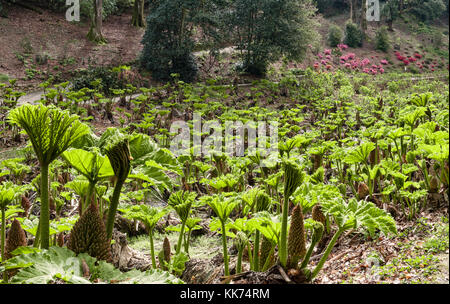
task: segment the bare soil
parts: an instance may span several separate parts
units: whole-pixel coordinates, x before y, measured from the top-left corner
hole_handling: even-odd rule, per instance
[[[89,21],[73,22],[66,21],[64,14],[45,11],[41,14],[14,6],[9,9],[8,18],[0,18],[0,74],[5,74],[12,78],[18,78],[18,86],[24,89],[36,87],[44,79],[38,74],[31,79],[26,79],[26,69],[33,69],[41,71],[46,76],[50,74],[54,75],[60,72],[62,76],[80,68],[86,68],[90,65],[97,66],[128,64],[136,59],[142,48],[141,40],[145,30],[131,26],[131,14],[116,15],[110,16],[103,22],[103,33],[108,42],[104,45],[98,45],[87,40],[86,36],[89,30]],[[48,64],[40,65],[36,63],[36,55],[44,55],[49,54]],[[24,64],[18,57],[23,55],[29,53],[28,64]]]

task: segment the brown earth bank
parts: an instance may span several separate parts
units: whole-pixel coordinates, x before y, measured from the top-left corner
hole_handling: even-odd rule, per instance
[[[86,36],[89,30],[89,21],[73,22],[66,21],[64,13],[56,13],[44,10],[42,14],[16,6],[10,6],[8,13],[8,18],[0,18],[0,74],[4,74],[11,78],[18,78],[17,86],[24,89],[35,87],[50,75],[57,76],[63,79],[69,74],[81,68],[86,68],[90,66],[115,66],[132,62],[136,59],[142,48],[141,40],[145,30],[131,26],[131,14],[127,13],[110,16],[104,21],[103,33],[108,42],[104,45],[98,45],[87,40]],[[45,57],[47,55],[49,60],[44,64],[40,65],[36,63],[37,56]]]
[[[86,36],[89,30],[89,21],[85,18],[78,22],[68,22],[65,18],[65,14],[43,10],[39,13],[19,6],[9,6],[8,11],[8,18],[0,18],[0,82],[5,77],[18,79],[17,88],[26,91],[34,91],[39,89],[39,84],[53,76],[55,83],[69,80],[81,69],[91,66],[116,66],[125,64],[129,65],[136,61],[142,49],[141,41],[146,29],[131,26],[131,12],[127,11],[120,15],[110,15],[103,23],[103,33],[108,43],[103,45],[98,45],[87,40]],[[378,63],[385,58],[391,63],[383,68],[388,72],[410,72],[411,67],[405,68],[393,52],[397,51],[406,56],[413,56],[415,52],[426,56],[428,61],[440,66],[444,69],[448,69],[448,59],[433,53],[426,55],[432,42],[433,36],[429,31],[442,31],[443,39],[440,52],[448,51],[448,18],[435,21],[424,30],[418,25],[398,20],[394,25],[394,32],[389,32],[392,49],[386,53],[375,50],[375,31],[384,24],[377,22],[369,23],[366,40],[362,48],[349,48],[346,52],[355,54],[358,59],[368,58],[374,63]],[[322,39],[308,51],[305,59],[299,63],[289,63],[287,67],[304,69],[319,61],[317,55],[330,48],[327,44],[327,37],[330,26],[336,23],[343,31],[349,14],[345,13],[339,15],[325,18],[319,14],[316,18],[319,25],[318,31]],[[229,52],[219,60],[212,59],[206,52],[197,52],[200,75],[199,80],[221,77],[233,79],[236,75],[232,68],[236,62],[235,54]],[[339,68],[339,56],[333,56],[332,70]],[[282,61],[273,65],[276,70],[281,66]]]

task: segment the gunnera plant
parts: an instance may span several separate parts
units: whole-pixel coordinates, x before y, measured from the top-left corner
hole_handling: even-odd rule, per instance
[[[289,198],[302,183],[304,179],[305,174],[299,166],[292,160],[288,160],[284,162],[285,185],[284,183],[284,199],[282,207],[282,223],[280,235],[279,250],[279,258],[282,266],[285,267],[287,266],[288,256],[288,238],[287,234],[288,220]]]
[[[112,138],[111,143],[105,148],[105,152],[109,159],[115,175],[116,181],[114,189],[113,194],[110,200],[110,206],[108,212],[106,226],[107,237],[111,239],[113,230],[116,212],[119,201],[121,191],[131,169],[131,161],[132,159],[129,147],[129,141],[128,137],[121,135],[117,135],[117,137]]]
[[[303,215],[301,205],[297,204],[292,211],[290,228],[288,238],[288,261],[287,266],[290,268],[297,268],[298,262],[305,256],[306,252],[306,245]]]
[[[263,236],[261,244],[259,266],[260,271],[264,271],[269,268],[273,265],[275,261],[274,256],[274,246],[270,240],[264,236]]]
[[[110,262],[112,259],[110,245],[110,241],[107,237],[105,226],[100,216],[97,208],[95,204],[91,204],[86,211],[78,220],[72,229],[67,246],[67,248],[78,254],[79,253],[86,253],[93,257]]]
[[[8,259],[12,257],[12,252],[19,247],[23,246],[27,246],[27,240],[25,232],[21,226],[19,221],[16,219],[14,219],[11,225],[11,227],[8,233],[8,236],[6,241],[5,254],[6,259]]]
[[[321,209],[320,205],[318,204],[316,204],[312,209],[312,219],[318,222],[322,223],[322,225],[326,226],[326,218]]]
[[[41,178],[40,179],[40,198],[41,202],[40,215],[40,234],[41,248],[48,249],[50,242],[50,212],[49,189],[49,165],[72,145],[78,138],[90,133],[90,129],[87,125],[82,123],[77,115],[72,115],[68,112],[55,107],[46,107],[41,104],[37,105],[26,104],[10,111],[8,118],[11,124],[16,125],[23,129],[27,134],[39,162]]]

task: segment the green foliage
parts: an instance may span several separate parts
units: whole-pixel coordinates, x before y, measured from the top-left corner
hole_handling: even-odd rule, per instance
[[[178,74],[181,80],[188,82],[193,81],[196,77],[198,68],[193,55],[194,43],[192,36],[192,30],[189,25],[194,21],[195,15],[200,11],[200,4],[198,1],[166,0],[150,3],[150,13],[147,18],[147,27],[142,43],[144,45],[140,60],[141,65],[146,69],[152,72],[152,78],[159,80],[170,80],[173,74]]]
[[[182,222],[186,221],[189,215],[190,209],[193,203],[196,196],[197,195],[193,192],[179,191],[172,193],[170,197],[169,198],[168,205],[174,209],[180,218]]]
[[[63,111],[55,107],[48,107],[41,105],[36,105],[26,104],[12,110],[8,117],[10,122],[23,128],[28,135],[40,164],[49,164],[68,148],[79,138],[90,132],[89,127],[79,121],[78,116],[69,114],[69,111]]]
[[[180,190],[171,194],[168,201],[168,205],[175,210],[180,218],[182,225],[180,231],[178,243],[177,242],[176,254],[179,254],[181,250],[182,242],[184,234],[184,230],[186,223],[187,219],[188,219],[192,204],[193,204],[197,193],[184,191]],[[187,247],[184,248],[187,249]]]
[[[213,197],[208,203],[208,204],[214,212],[216,216],[217,216],[221,223],[222,243],[223,247],[224,265],[224,273],[226,276],[229,275],[228,258],[228,252],[226,236],[226,229],[225,225],[231,213],[237,206],[240,203],[232,198],[225,198],[221,195]]]
[[[345,26],[345,34],[344,43],[348,45],[350,47],[356,48],[357,47],[362,47],[364,38],[364,34],[358,25],[349,21],[348,21]]]
[[[386,235],[395,234],[397,233],[395,220],[385,211],[375,206],[373,203],[365,201],[357,202],[354,198],[347,204],[340,199],[337,200],[324,202],[322,205],[323,212],[327,215],[333,216],[339,228],[346,230],[360,228],[360,227],[366,229],[373,236],[377,229]]]
[[[391,27],[394,21],[400,17],[399,5],[399,1],[397,0],[389,0],[382,6],[381,11],[381,15],[388,23]]]
[[[425,1],[414,0],[410,5],[411,9],[411,13],[417,17],[420,20],[424,22],[431,22],[440,17],[445,13],[448,13],[448,9],[442,0],[423,0]]]
[[[101,66],[97,67],[90,66],[92,67],[78,71],[75,76],[71,81],[74,90],[80,90],[84,88],[92,89],[96,88],[102,93],[107,94],[111,94],[112,89],[122,89],[126,87],[125,81],[120,79],[118,70],[113,68],[105,67]],[[100,82],[100,85],[95,85],[93,84]]]
[[[9,76],[5,74],[0,73],[0,83],[7,83],[9,79]]]
[[[80,254],[76,257],[75,253],[65,248],[57,247],[51,247],[47,250],[34,251],[30,253],[24,253],[8,260],[5,265],[5,269],[19,269],[18,273],[12,277],[11,283],[18,284],[45,284],[61,282],[73,284],[107,283],[132,284],[178,284],[183,282],[177,278],[165,271],[152,269],[144,272],[135,269],[128,272],[123,273],[112,265],[103,261],[98,261],[94,258],[86,254]]]
[[[108,16],[113,15],[120,12],[119,11],[120,9],[124,10],[124,5],[126,6],[127,5],[126,0],[103,0],[103,1],[102,17],[104,21]],[[92,0],[82,0],[84,1],[80,1],[80,14],[85,17],[92,18],[93,14],[94,7],[93,2]]]
[[[0,209],[5,210],[8,205],[13,203],[14,199],[18,197],[21,193],[21,189],[23,188],[10,182],[2,182],[0,185]]]
[[[153,268],[156,268],[156,264],[154,247],[153,242],[153,230],[156,225],[161,218],[167,214],[167,209],[161,209],[153,207],[146,205],[135,205],[124,209],[118,209],[124,213],[124,217],[129,219],[142,221],[141,222],[148,228],[149,232],[151,253]]]
[[[147,205],[135,205],[129,207],[125,209],[118,209],[124,213],[124,217],[129,219],[138,220],[145,224],[148,229],[152,230],[160,219],[167,214],[167,209],[161,209]]]
[[[41,200],[40,221],[42,249],[49,248],[49,223],[50,219],[49,210],[49,198],[48,194],[49,184],[49,176],[48,178],[49,165],[66,150],[78,139],[90,132],[89,127],[78,120],[78,116],[69,114],[69,111],[63,111],[57,108],[38,105],[25,104],[10,111],[8,118],[10,122],[24,129],[28,136],[41,167],[41,183],[40,187],[41,191],[40,196]]]
[[[391,48],[387,27],[385,27],[383,26],[376,31],[375,44],[377,50],[382,50],[380,51],[386,52]]]
[[[334,24],[330,26],[328,32],[328,45],[331,47],[337,47],[337,45],[341,43],[343,38],[343,33],[340,27]]]
[[[341,198],[336,198],[335,200],[322,203],[322,207],[325,214],[333,217],[338,227],[338,229],[329,243],[322,257],[312,272],[309,278],[312,279],[316,277],[318,273],[322,268],[331,251],[339,237],[344,231],[353,229],[362,228],[367,229],[369,234],[373,236],[376,230],[380,230],[384,235],[397,234],[396,221],[385,211],[376,207],[373,203],[365,201],[358,201],[354,198],[347,203]]]
[[[288,215],[289,205],[288,203],[291,196],[296,190],[303,182],[305,175],[300,166],[293,160],[287,160],[283,162],[285,178],[284,191],[284,199],[282,211],[282,220],[280,240],[279,255],[281,264],[285,267],[287,266],[288,258],[288,237],[287,239]]]
[[[126,179],[130,173],[131,165],[131,159],[129,147],[129,138],[120,133],[118,133],[110,137],[110,140],[104,149],[107,156],[114,171],[115,176],[117,180],[114,189],[113,195],[110,201],[110,207],[108,211],[108,216],[106,224],[107,237],[110,238],[112,235],[116,212],[119,201],[121,191]]]
[[[114,176],[114,172],[112,168],[108,158],[102,155],[97,151],[88,151],[80,149],[70,149],[62,154],[63,158],[73,167],[90,181],[95,183],[100,179],[108,178]]]
[[[254,0],[234,0],[232,4],[230,19],[228,29],[233,31],[232,35],[234,44],[240,52],[240,58],[243,64],[239,68],[248,73],[259,76],[265,75],[269,64],[277,60],[282,56],[286,56],[288,59],[299,60],[303,58],[308,48],[308,44],[313,43],[316,38],[315,23],[312,18],[315,10],[310,0],[287,0],[283,1],[271,0],[258,1]]]
[[[345,0],[314,0],[313,2],[316,6],[321,14],[324,14],[325,16],[332,15],[336,13],[342,12],[342,10],[344,10],[348,8],[348,2]]]

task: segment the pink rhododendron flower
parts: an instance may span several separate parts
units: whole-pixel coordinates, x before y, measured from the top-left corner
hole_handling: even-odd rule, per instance
[[[370,60],[368,58],[364,58],[361,62],[361,66],[365,66],[369,64],[370,64]]]
[[[385,59],[384,59],[380,61],[381,64],[386,65],[388,64],[388,61]]]
[[[325,55],[331,55],[331,49],[325,49],[324,52]]]

